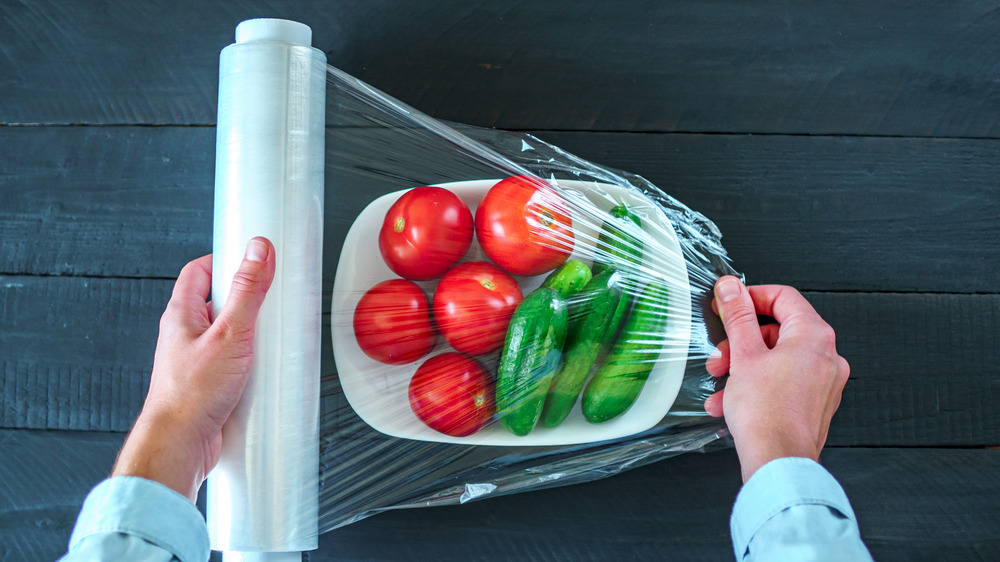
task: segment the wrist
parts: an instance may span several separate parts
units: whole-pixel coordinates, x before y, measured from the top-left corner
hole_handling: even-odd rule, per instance
[[[205,477],[204,470],[205,462],[201,439],[190,430],[185,422],[169,414],[143,411],[136,421],[121,450],[112,471],[111,476],[135,476],[158,482],[195,501],[201,484]]]
[[[805,458],[818,461],[819,452],[814,445],[804,440],[779,432],[770,432],[754,438],[746,439],[734,438],[740,463],[743,482],[745,483],[762,467],[773,460],[792,457]]]

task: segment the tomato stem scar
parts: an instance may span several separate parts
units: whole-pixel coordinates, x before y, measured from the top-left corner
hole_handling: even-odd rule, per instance
[[[489,290],[493,290],[495,289],[495,285],[492,281],[488,280],[481,280],[481,285],[485,288]]]
[[[399,216],[394,223],[394,231],[398,233],[403,231],[405,224],[405,219]]]

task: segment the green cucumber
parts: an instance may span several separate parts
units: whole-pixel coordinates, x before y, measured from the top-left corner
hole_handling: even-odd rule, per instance
[[[556,427],[564,421],[576,403],[587,377],[599,356],[617,332],[626,314],[630,299],[625,296],[623,274],[612,269],[607,269],[592,279],[574,299],[586,310],[579,318],[571,317],[571,332],[567,343],[564,362],[552,380],[545,403],[541,422],[547,427]]]
[[[527,435],[534,427],[540,417],[551,379],[559,365],[568,327],[568,315],[566,303],[553,288],[541,287],[528,295],[517,307],[509,324],[499,362],[496,390],[496,405],[502,426],[518,436]]]
[[[636,400],[662,350],[668,317],[668,289],[662,282],[654,282],[646,287],[637,300],[633,310],[607,361],[598,369],[584,391],[582,407],[585,418],[593,424],[610,420],[624,413]]]
[[[593,274],[596,275],[609,268],[617,269],[626,271],[638,268],[642,264],[643,246],[642,241],[629,231],[635,229],[630,223],[641,229],[641,220],[623,204],[614,207],[610,210],[611,218],[604,221],[596,246],[593,264]]]
[[[591,271],[583,262],[576,260],[569,260],[560,267],[552,272],[543,282],[542,287],[546,287],[554,289],[559,292],[561,298],[566,298],[578,292],[590,282],[592,275]]]

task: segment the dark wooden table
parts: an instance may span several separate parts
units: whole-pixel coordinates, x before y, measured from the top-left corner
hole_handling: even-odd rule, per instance
[[[207,5],[191,0],[166,2],[3,0],[0,8],[0,560],[45,560],[62,553],[83,497],[107,472],[147,389],[158,319],[181,265],[210,251],[218,56],[239,21],[252,17],[283,17],[308,23],[331,63],[438,118],[475,125],[528,131],[590,160],[641,174],[717,223],[736,266],[752,282],[787,283],[799,288],[838,331],[839,348],[854,368],[822,458],[848,491],[868,545],[879,560],[1000,559],[1000,452],[988,448],[1000,444],[1000,293],[1000,8],[990,2],[695,2],[241,1]],[[731,558],[727,516],[739,485],[738,461],[731,451],[681,456],[597,482],[449,507],[384,513],[326,534],[311,560],[723,560]]]

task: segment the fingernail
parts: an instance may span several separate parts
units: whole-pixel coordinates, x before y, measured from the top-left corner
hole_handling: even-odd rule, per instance
[[[722,303],[728,302],[738,297],[740,293],[740,285],[739,281],[731,277],[727,277],[720,281],[716,286],[716,292],[717,296]]]
[[[258,262],[262,262],[266,261],[268,254],[268,245],[257,239],[253,239],[247,244],[246,257],[249,261]]]
[[[709,356],[710,359],[716,359],[721,358],[722,354],[720,350],[717,348],[713,348]]]

